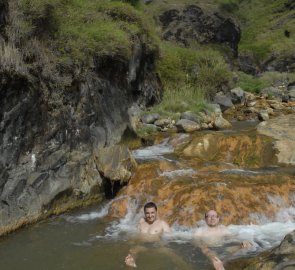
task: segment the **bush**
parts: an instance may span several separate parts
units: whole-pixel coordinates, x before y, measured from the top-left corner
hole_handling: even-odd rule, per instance
[[[181,47],[171,43],[167,42],[161,44],[161,55],[158,64],[158,69],[165,88],[169,89],[190,88],[201,89],[205,97],[212,97],[224,85],[228,83],[231,73],[228,66],[220,53],[211,49],[195,50]]]
[[[240,73],[239,75],[239,79],[236,86],[242,87],[241,88],[245,91],[255,93],[259,93],[259,91],[267,86],[268,86],[266,82],[257,77],[254,77],[250,75],[244,73]]]

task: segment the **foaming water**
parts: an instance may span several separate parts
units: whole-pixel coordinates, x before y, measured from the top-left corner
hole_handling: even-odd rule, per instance
[[[127,196],[120,196],[115,199],[108,202],[104,205],[101,207],[99,211],[94,211],[86,214],[76,215],[78,216],[67,215],[65,214],[61,216],[68,222],[73,223],[89,222],[87,221],[103,218],[108,214],[109,210],[110,207],[113,202],[121,199]]]
[[[135,159],[140,160],[160,159],[165,159],[163,155],[173,153],[174,149],[168,142],[168,139],[164,139],[162,143],[147,147],[139,149],[132,151],[132,153]]]
[[[189,176],[193,175],[196,171],[194,169],[188,168],[190,169],[182,169],[170,171],[166,171],[160,174],[160,176],[168,177],[169,178],[173,178],[179,176]]]
[[[254,247],[249,251],[256,252],[272,248],[281,242],[285,235],[295,230],[295,207],[289,207],[287,208],[281,208],[273,219],[255,213],[251,214],[253,219],[258,221],[258,224],[230,225],[225,227],[230,233],[230,237],[227,237],[219,246],[225,245],[231,243],[239,243],[244,240],[252,241]],[[77,245],[86,246],[95,239],[111,239],[118,240],[123,239],[128,240],[137,234],[137,225],[140,219],[143,215],[143,209],[138,206],[138,202],[135,200],[129,200],[128,205],[128,210],[126,214],[122,219],[114,220],[107,224],[104,231],[90,239],[81,241],[80,243],[74,243]],[[191,228],[177,224],[178,223],[173,224],[171,233],[164,235],[163,240],[166,242],[182,244],[191,242],[194,238],[194,234],[199,230],[203,230],[206,226],[205,221],[201,220],[196,222],[196,226]],[[100,211],[74,216],[64,215],[65,220],[70,223],[77,222],[88,222],[94,219],[103,219],[107,214],[112,201],[109,201]],[[277,204],[282,204],[282,202],[279,198],[270,196],[270,200]],[[246,254],[244,252],[241,256]]]
[[[258,170],[254,171],[256,170],[242,169],[228,169],[220,171],[221,173],[228,174],[248,175],[266,174],[268,174],[271,172],[259,170],[258,172]]]

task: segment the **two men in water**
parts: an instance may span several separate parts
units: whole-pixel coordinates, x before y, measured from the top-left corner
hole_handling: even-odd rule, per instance
[[[170,233],[171,230],[168,224],[164,221],[158,218],[157,213],[157,206],[152,202],[148,202],[144,207],[144,218],[141,218],[138,225],[138,229],[141,234],[148,236],[152,238],[156,238],[160,239],[161,235],[164,233]],[[210,258],[216,270],[224,270],[223,264],[221,260],[214,254],[213,255],[209,254],[203,245],[202,249],[205,254]],[[209,217],[206,220],[208,226],[212,232],[218,233],[219,229],[218,228],[212,229],[218,225],[219,219],[214,222],[213,214],[210,211],[205,214]],[[138,250],[131,250],[129,254],[125,257],[125,262],[127,266],[136,267],[136,263],[135,261]],[[217,218],[217,212],[216,215]]]

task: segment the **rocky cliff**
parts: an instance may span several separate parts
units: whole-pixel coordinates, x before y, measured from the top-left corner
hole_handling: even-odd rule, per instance
[[[96,161],[100,155],[100,149],[119,142],[123,133],[128,128],[130,116],[136,107],[151,104],[159,100],[161,95],[161,84],[153,68],[157,50],[147,50],[144,35],[137,36],[133,44],[131,57],[127,58],[114,55],[94,56],[87,62],[61,64],[55,61],[55,54],[51,52],[53,47],[49,40],[43,40],[44,36],[33,36],[27,40],[20,40],[16,34],[17,30],[15,2],[2,1],[0,5],[0,141],[0,235],[23,225],[51,214],[61,212],[67,209],[103,199],[110,186],[109,180],[100,173]]]

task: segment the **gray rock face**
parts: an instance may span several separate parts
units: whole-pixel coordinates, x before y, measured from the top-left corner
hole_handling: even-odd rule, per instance
[[[78,67],[71,65],[62,68],[61,75],[56,68],[57,76],[67,77],[67,83],[59,85],[45,74],[44,70],[39,71],[38,63],[26,73],[21,73],[16,70],[6,70],[0,65],[0,234],[8,232],[24,224],[29,223],[52,213],[58,213],[66,209],[101,200],[105,197],[107,183],[114,179],[103,176],[97,164],[97,157],[103,153],[103,149],[120,141],[122,135],[130,123],[128,111],[133,105],[144,106],[160,100],[162,90],[159,79],[154,72],[154,64],[155,52],[145,50],[146,45],[138,39],[135,43],[133,54],[130,59],[122,59],[114,56],[96,57],[92,66]],[[0,14],[0,20],[5,18]],[[122,180],[126,181],[125,175]]]
[[[214,98],[214,103],[219,104],[221,108],[222,112],[229,108],[233,107],[234,105],[231,100],[231,98],[223,94],[222,92],[218,92]]]
[[[200,124],[200,120],[198,116],[194,113],[189,111],[185,112],[184,111],[181,115],[181,119],[186,119],[197,123]]]
[[[188,5],[183,10],[173,9],[166,11],[160,15],[159,19],[162,25],[163,31],[163,38],[166,40],[173,40],[188,46],[188,40],[195,40],[200,43],[223,43],[230,47],[235,55],[237,55],[237,50],[240,37],[240,31],[239,26],[234,23],[231,18],[226,18],[221,15],[216,13],[210,14],[205,13],[199,6],[193,5]]]
[[[136,166],[136,162],[130,153],[127,147],[119,145],[114,146],[106,147],[100,150],[96,157],[96,162],[98,170],[102,176],[108,179],[112,182],[119,181],[122,183],[124,182],[128,182],[131,177],[133,170]]]
[[[145,124],[152,124],[161,117],[160,116],[160,115],[156,113],[152,113],[154,114],[148,114],[141,117],[142,122]]]
[[[233,88],[235,89],[230,90],[232,99],[232,103],[235,104],[244,104],[245,100],[246,100],[246,96],[244,91],[239,87],[237,88]]]

